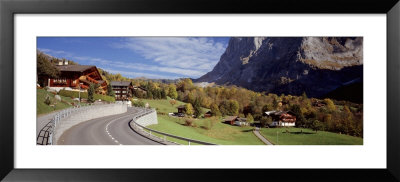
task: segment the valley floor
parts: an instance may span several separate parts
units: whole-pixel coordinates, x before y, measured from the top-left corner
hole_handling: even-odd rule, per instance
[[[167,114],[169,113],[177,111],[176,106],[180,105],[185,103],[181,102],[173,106],[169,102],[168,100],[149,100],[143,99],[142,102],[149,103],[150,107],[156,108],[158,115],[158,124],[148,126],[149,128],[174,135],[221,145],[265,145],[262,141],[254,135],[253,131],[254,127],[247,126],[243,127],[229,125],[222,122],[222,118],[203,118],[195,119],[194,126],[186,126],[184,118],[172,117]],[[260,133],[263,136],[274,145],[363,145],[363,139],[361,138],[329,132],[321,131],[316,132],[305,128],[261,128]],[[185,141],[167,137],[167,140],[186,145],[189,144]]]

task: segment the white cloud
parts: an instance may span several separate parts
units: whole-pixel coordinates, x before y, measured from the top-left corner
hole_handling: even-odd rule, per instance
[[[39,51],[40,49],[40,51],[50,55],[53,56],[57,57],[58,56],[71,56],[72,54],[68,52],[59,50],[56,50],[44,48],[38,48]]]
[[[209,38],[174,38],[170,37],[166,38],[148,37],[143,38],[131,38],[125,39],[121,44],[113,46],[117,48],[127,48],[139,54],[148,60],[156,62],[161,65],[166,66],[184,69],[194,69],[203,74],[195,76],[200,76],[210,71],[216,64],[225,50],[226,45],[216,42]]]
[[[133,78],[138,77],[143,77],[155,79],[176,79],[180,77],[175,76],[168,76],[156,74],[147,73],[137,72],[124,71],[120,70],[108,69],[103,69],[106,71],[115,74],[120,73],[122,75],[128,76]]]
[[[136,70],[147,71],[158,72],[171,73],[181,75],[183,75],[187,77],[197,77],[201,76],[206,73],[202,72],[204,71],[199,71],[195,69],[186,69],[173,67],[152,65],[147,64],[133,63],[119,61],[115,61],[107,60],[99,58],[85,57],[74,56],[73,58],[76,60],[89,62],[88,63],[97,65],[100,64],[104,66],[118,68],[131,69],[133,74]]]

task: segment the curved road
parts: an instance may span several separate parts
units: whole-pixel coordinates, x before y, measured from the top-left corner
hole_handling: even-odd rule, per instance
[[[62,134],[62,135],[58,141],[58,145],[160,145],[160,143],[153,141],[138,134],[131,129],[129,125],[129,121],[131,120],[133,115],[138,111],[134,108],[128,108],[128,112],[121,114],[115,115],[94,119],[87,121],[81,123],[72,127]]]

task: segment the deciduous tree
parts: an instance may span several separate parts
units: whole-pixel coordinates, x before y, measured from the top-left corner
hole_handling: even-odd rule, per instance
[[[188,116],[192,116],[194,112],[194,110],[192,104],[188,103],[185,105],[185,114],[190,115]]]

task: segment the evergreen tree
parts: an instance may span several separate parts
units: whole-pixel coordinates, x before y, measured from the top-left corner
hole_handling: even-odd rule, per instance
[[[115,93],[112,88],[111,84],[108,84],[107,89],[107,95],[110,96],[115,97]]]
[[[161,89],[161,93],[160,91],[161,95],[161,99],[167,99],[167,95],[164,89]]]
[[[196,98],[194,102],[194,114],[197,119],[203,112],[203,110],[201,106],[201,100],[200,98]]]
[[[272,105],[273,109],[278,109],[279,105],[279,103],[277,99],[275,98],[274,97]]]
[[[88,101],[92,103],[95,101],[94,98],[95,89],[95,85],[94,84],[90,84],[88,91]]]

